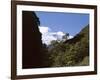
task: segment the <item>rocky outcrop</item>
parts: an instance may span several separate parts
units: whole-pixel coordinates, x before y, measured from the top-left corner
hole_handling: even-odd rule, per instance
[[[23,66],[21,67],[26,68],[35,68],[42,67],[42,45],[41,34],[38,27],[40,24],[39,18],[36,16],[35,12],[31,11],[23,11],[22,14],[22,37],[23,35],[22,40],[22,64]]]

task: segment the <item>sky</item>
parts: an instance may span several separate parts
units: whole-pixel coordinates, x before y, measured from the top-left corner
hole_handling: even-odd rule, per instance
[[[37,15],[40,21],[40,25],[39,27],[40,31],[42,34],[42,39],[44,43],[49,44],[50,44],[50,41],[55,40],[59,39],[57,38],[61,39],[62,36],[66,34],[64,33],[69,33],[70,36],[68,37],[71,38],[81,31],[82,27],[83,29],[88,23],[89,25],[89,14],[83,13],[70,13],[54,12],[48,12],[36,11],[36,15]]]

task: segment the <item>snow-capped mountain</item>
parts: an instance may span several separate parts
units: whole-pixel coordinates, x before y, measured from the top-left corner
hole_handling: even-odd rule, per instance
[[[63,35],[64,37],[65,33],[61,31],[56,32],[52,32],[52,30],[50,28],[46,27],[42,27],[44,26],[40,27],[39,28],[39,29],[42,34],[42,39],[43,43],[47,44],[48,45],[52,42],[50,41],[56,40],[60,41],[63,40]],[[69,38],[72,38],[72,36],[69,36]]]

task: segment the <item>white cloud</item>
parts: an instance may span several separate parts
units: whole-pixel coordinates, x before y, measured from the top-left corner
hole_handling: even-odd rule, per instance
[[[52,30],[48,27],[42,26],[40,26],[39,29],[42,34],[42,39],[43,43],[46,43],[47,45],[50,44],[51,41],[53,40],[57,40],[56,37],[53,36],[53,32],[49,32]]]
[[[43,43],[44,43],[48,45],[50,44],[52,40],[62,40],[62,36],[66,35],[65,34],[64,32],[60,31],[56,32],[52,32],[52,31],[49,27],[41,26],[40,25],[39,29],[42,34],[42,39]],[[69,39],[73,38],[73,36],[69,36]]]
[[[73,38],[74,37],[70,35],[68,38],[69,39]]]
[[[39,28],[41,33],[44,34],[44,33],[48,33],[50,30],[50,28],[48,27],[40,26]]]
[[[58,30],[57,35],[64,36],[65,34],[63,32],[59,31]]]

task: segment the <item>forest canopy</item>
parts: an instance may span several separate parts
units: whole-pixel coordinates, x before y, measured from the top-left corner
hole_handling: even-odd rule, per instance
[[[77,34],[71,39],[66,40],[68,39],[65,40],[67,41],[62,41],[58,42],[57,40],[52,41],[50,45],[48,46],[45,45],[45,50],[46,54],[45,55],[47,56],[45,56],[47,60],[44,61],[46,64],[47,65],[50,67],[56,67],[71,66],[85,66],[89,65],[89,25],[86,26]]]

